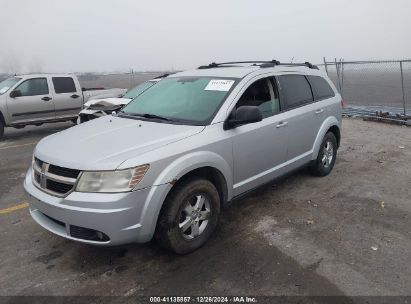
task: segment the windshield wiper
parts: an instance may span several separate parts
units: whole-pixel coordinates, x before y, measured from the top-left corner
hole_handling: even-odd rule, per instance
[[[172,119],[157,115],[153,114],[143,113],[145,114],[136,114],[137,116],[141,116],[147,118],[158,119],[168,121],[175,121],[173,120]]]
[[[127,116],[142,117],[150,119],[157,119],[167,121],[177,121],[174,119],[172,119],[158,115],[146,113],[127,113],[123,111],[120,111],[120,113],[125,115]]]

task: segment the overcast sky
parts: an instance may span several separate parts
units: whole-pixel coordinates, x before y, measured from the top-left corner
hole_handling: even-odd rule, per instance
[[[154,1],[112,0],[0,0],[0,72],[61,72],[150,70],[185,69],[216,61],[250,60],[257,59],[276,59],[289,62],[294,56],[294,62],[308,60],[318,64],[324,56],[331,60],[336,57],[350,60],[411,58],[411,0],[405,0],[202,0],[158,0]]]

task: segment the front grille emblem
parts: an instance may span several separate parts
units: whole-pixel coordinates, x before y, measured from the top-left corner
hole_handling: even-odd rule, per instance
[[[45,163],[43,163],[41,167],[40,178],[40,187],[45,189],[46,187],[46,183],[47,181],[46,177],[46,173],[48,170],[49,164]]]
[[[74,190],[75,185],[77,181],[77,178],[80,172],[78,170],[76,176],[77,177],[68,177],[64,176],[65,170],[70,170],[75,171],[77,170],[72,169],[68,169],[57,167],[45,162],[40,161],[36,159],[33,163],[32,171],[33,169],[33,182],[36,187],[43,191],[58,197],[63,197],[67,195]]]

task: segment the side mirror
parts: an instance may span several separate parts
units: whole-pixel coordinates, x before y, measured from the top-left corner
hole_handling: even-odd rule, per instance
[[[21,97],[22,95],[20,90],[12,90],[14,91],[10,92],[9,96],[12,98]]]
[[[238,126],[261,121],[263,120],[262,114],[258,107],[254,106],[241,106],[234,111],[230,117],[226,122],[224,126],[224,129],[229,129],[234,128]]]

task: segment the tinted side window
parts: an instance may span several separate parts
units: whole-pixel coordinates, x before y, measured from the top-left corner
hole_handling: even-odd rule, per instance
[[[76,88],[73,79],[70,77],[53,77],[52,79],[55,91],[57,94],[66,93],[74,93],[76,92]]]
[[[335,96],[335,94],[333,90],[328,83],[323,77],[317,76],[308,76],[308,78],[312,86],[316,96],[315,95],[316,99],[323,99],[330,98]]]
[[[286,108],[289,109],[297,107],[308,103],[313,102],[313,97],[310,85],[304,75],[281,75],[283,76],[278,76],[278,78],[283,96],[284,96]]]
[[[21,96],[28,96],[45,95],[49,93],[48,87],[47,80],[46,78],[32,78],[34,79],[29,79],[21,83],[15,90],[19,90],[21,94]]]

